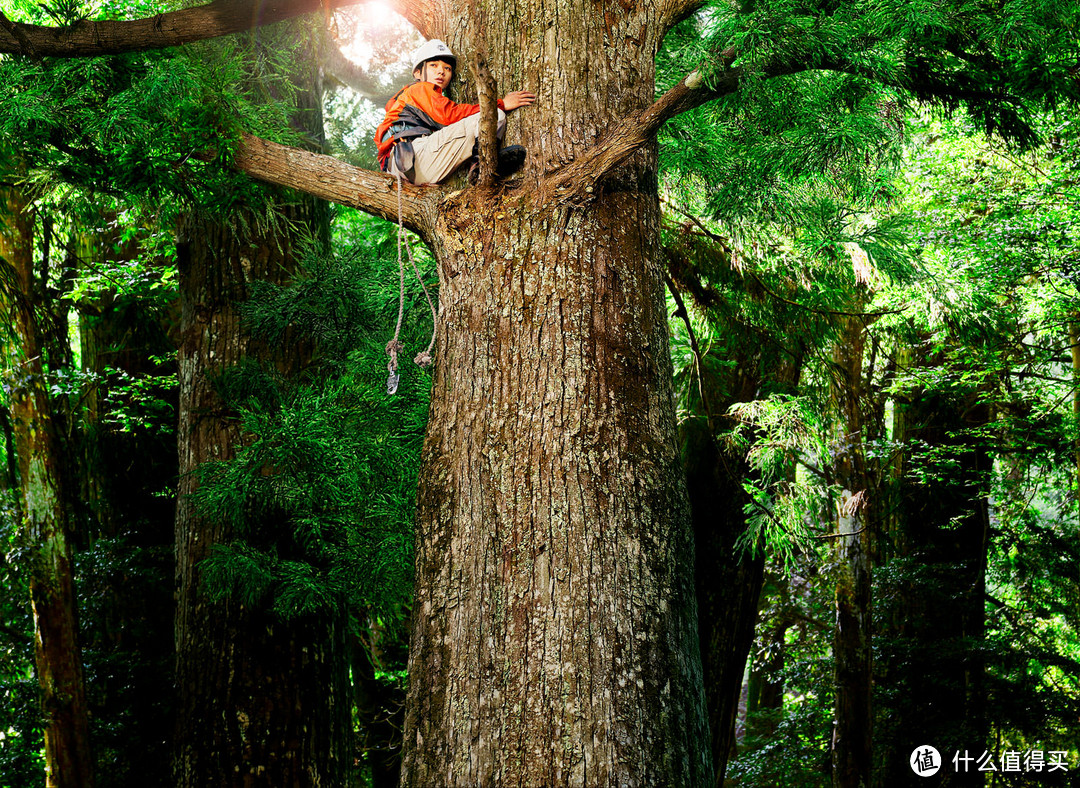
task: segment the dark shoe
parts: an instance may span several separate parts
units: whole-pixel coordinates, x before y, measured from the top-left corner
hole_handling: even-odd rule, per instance
[[[500,178],[510,175],[518,171],[522,166],[526,160],[527,152],[524,146],[518,145],[512,145],[500,149],[498,153],[498,161],[496,169],[496,176]]]

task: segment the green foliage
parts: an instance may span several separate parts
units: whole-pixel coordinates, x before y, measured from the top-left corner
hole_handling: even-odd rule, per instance
[[[794,788],[827,788],[832,784],[829,755],[829,740],[831,733],[832,708],[826,703],[822,703],[817,699],[805,699],[789,708],[757,712],[750,721],[752,726],[767,732],[760,736],[748,736],[745,742],[746,751],[729,765],[728,776],[736,786],[782,786]],[[827,683],[830,677],[824,675],[820,677]]]
[[[318,348],[314,362],[296,379],[283,379],[275,373],[248,364],[232,370],[217,383],[218,392],[235,408],[249,438],[233,460],[203,468],[197,501],[201,515],[232,524],[241,540],[217,549],[204,564],[208,586],[217,595],[234,594],[249,604],[266,604],[286,618],[346,606],[390,611],[406,602],[411,582],[412,514],[427,400],[427,378],[404,363],[402,391],[392,398],[385,393],[385,343],[393,328],[395,300],[386,297],[393,269],[369,251],[358,247],[350,256],[307,259],[304,273],[285,288],[263,284],[256,288],[245,310],[251,331],[269,343],[313,340]],[[407,336],[422,334],[425,310],[412,309]],[[408,300],[423,298],[413,286]]]
[[[676,55],[700,60],[702,51],[716,53],[730,46],[737,55],[735,66],[799,66],[847,74],[899,90],[911,98],[951,112],[963,106],[982,129],[1028,145],[1038,140],[1032,122],[1038,112],[1078,99],[1080,88],[1072,73],[1079,53],[1080,12],[1074,3],[1057,0],[1014,0],[993,4],[955,0],[928,0],[876,2],[853,0],[819,2],[803,0],[749,0],[741,4],[710,3],[699,31],[703,44],[675,48]],[[706,75],[718,76],[722,64],[714,56],[703,64]],[[683,73],[698,64],[683,62]]]
[[[728,411],[740,424],[726,439],[744,443],[751,473],[742,483],[752,501],[745,508],[747,528],[738,541],[743,550],[757,544],[765,544],[778,562],[785,567],[793,567],[796,555],[802,552],[814,553],[813,536],[821,532],[822,509],[827,505],[822,496],[822,479],[812,476],[806,469],[821,474],[820,470],[811,464],[811,460],[827,453],[828,447],[822,443],[823,433],[817,423],[819,410],[806,398],[794,398],[777,395],[769,398],[734,404]],[[758,437],[755,441],[751,436],[751,431]]]
[[[29,607],[29,578],[22,568],[21,553],[25,548],[17,534],[17,512],[11,491],[5,489],[0,508],[0,788],[20,788],[38,783],[43,769],[43,734],[38,683],[33,671],[33,628]]]
[[[1070,410],[1077,386],[1069,357],[1079,298],[1075,130],[1068,114],[1044,112],[1077,100],[1078,8],[1061,2],[823,4],[765,1],[713,7],[673,31],[658,62],[662,87],[700,66],[709,80],[721,77],[715,53],[730,45],[745,72],[738,93],[669,122],[661,136],[662,190],[670,214],[664,237],[672,285],[689,305],[672,304],[673,357],[681,419],[708,419],[718,439],[739,447],[748,459],[747,544],[763,535],[772,560],[828,622],[831,589],[802,583],[808,563],[828,577],[832,559],[808,537],[825,535],[835,516],[835,487],[840,461],[857,462],[865,512],[875,556],[877,758],[902,739],[890,718],[917,719],[909,673],[937,664],[945,681],[957,665],[983,665],[991,740],[1001,749],[1077,749],[1066,720],[1077,708],[1074,564],[1077,424]],[[889,558],[904,512],[903,492],[914,488],[970,500],[959,521],[984,496],[991,496],[986,633],[924,641],[897,637],[894,619],[913,598],[959,608],[955,577],[980,572],[974,563]],[[805,652],[783,654],[783,704],[751,718],[747,739],[727,776],[742,785],[825,785],[832,699],[818,696],[837,681],[825,667],[811,683],[795,665],[826,665],[831,633],[827,624],[816,637],[797,636]],[[932,442],[907,440],[899,415],[905,403],[922,396],[964,415]],[[831,350],[845,350],[842,328],[858,321],[866,343],[859,380],[846,380]],[[758,675],[774,627],[791,627],[791,609],[765,604],[752,675]],[[808,72],[761,80],[752,69],[779,63],[811,66]],[[858,444],[844,438],[844,396],[857,400]],[[975,446],[989,451],[996,465],[975,475],[966,467]],[[956,728],[951,735],[971,748],[983,743],[980,731]],[[961,524],[941,522],[945,534]]]
[[[238,37],[171,50],[100,58],[35,60],[11,56],[0,58],[0,132],[8,144],[21,151],[32,180],[41,188],[63,189],[62,184],[77,184],[86,189],[145,200],[154,206],[166,226],[175,211],[196,206],[225,216],[235,208],[262,206],[264,188],[226,167],[241,130],[293,143],[301,141],[287,120],[297,88],[291,76],[297,63],[306,60],[296,52],[310,39],[308,35],[282,36],[281,46],[267,47],[256,37]]]
[[[830,786],[830,752],[834,697],[833,662],[831,656],[831,590],[828,577],[816,570],[824,550],[816,549],[800,553],[785,565],[770,559],[761,596],[759,637],[751,653],[744,736],[737,758],[729,765],[726,776],[739,786]],[[779,695],[768,700],[761,688],[771,684]]]

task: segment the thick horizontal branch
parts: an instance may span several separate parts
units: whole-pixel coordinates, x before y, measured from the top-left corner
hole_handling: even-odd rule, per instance
[[[36,56],[77,57],[107,55],[164,48],[222,36],[258,27],[324,9],[354,5],[365,0],[215,0],[209,3],[141,19],[123,21],[111,20],[90,21],[83,20],[67,27],[47,27],[13,22],[0,14],[0,52]]]
[[[727,69],[722,72],[714,85],[709,86],[699,71],[692,72],[647,109],[632,114],[619,123],[603,141],[548,178],[544,188],[559,190],[571,190],[575,193],[590,191],[600,181],[642,147],[652,141],[662,125],[671,118],[721,96],[736,92],[744,73],[742,68]],[[722,62],[730,64],[734,56],[730,49],[720,55]],[[775,75],[803,69],[775,69]]]
[[[398,221],[398,187],[394,178],[350,165],[331,156],[315,153],[269,141],[244,133],[232,164],[239,170],[260,181],[301,191],[338,204],[356,208],[392,221]],[[436,190],[414,186],[406,182],[401,187],[401,219],[411,230],[422,231],[425,226],[425,210],[431,203]]]
[[[638,150],[652,141],[662,125],[668,120],[717,98],[736,92],[747,71],[743,68],[730,68],[735,56],[734,50],[730,48],[717,55],[724,68],[713,85],[708,85],[703,75],[698,71],[692,72],[648,108],[632,114],[619,123],[603,141],[587,151],[566,167],[550,176],[544,184],[545,188],[576,195],[593,190],[597,184]],[[763,70],[763,76],[770,78],[804,71],[811,68],[806,62],[768,64]]]

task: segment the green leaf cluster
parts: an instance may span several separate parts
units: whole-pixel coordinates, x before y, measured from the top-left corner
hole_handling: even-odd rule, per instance
[[[228,371],[215,385],[221,397],[234,408],[247,439],[233,459],[203,467],[196,499],[201,516],[230,524],[238,539],[216,549],[202,565],[208,588],[218,596],[230,595],[249,605],[266,605],[285,618],[344,608],[392,611],[407,602],[411,580],[412,522],[419,454],[426,417],[427,377],[406,370],[400,394],[387,396],[384,345],[395,319],[387,307],[397,305],[377,292],[389,284],[393,269],[370,250],[359,248],[344,256],[306,258],[303,275],[284,287],[264,283],[254,288],[245,313],[252,334],[269,343],[313,341],[317,349],[314,362],[294,378],[284,378],[275,372],[249,363]],[[424,312],[412,309],[405,339],[420,345]],[[423,297],[414,285],[408,299]]]

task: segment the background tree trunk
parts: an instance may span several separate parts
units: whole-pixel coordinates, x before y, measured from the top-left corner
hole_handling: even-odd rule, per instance
[[[892,693],[882,711],[882,785],[921,785],[908,762],[915,747],[930,743],[943,754],[943,769],[953,773],[952,754],[969,750],[977,758],[988,745],[984,688],[985,582],[989,527],[984,485],[992,463],[985,445],[965,432],[988,423],[989,409],[975,392],[945,394],[917,388],[894,406],[904,433],[893,436],[911,448],[905,453],[898,500],[901,506],[895,563],[889,574],[897,584],[888,595],[889,608],[882,612],[890,627],[883,634],[881,683],[903,689]],[[984,782],[974,763],[950,775],[950,785],[981,786]]]
[[[178,254],[182,311],[179,356],[180,402],[179,417],[180,485],[176,524],[178,602],[176,628],[178,706],[174,762],[174,783],[184,787],[349,785],[353,758],[349,711],[351,707],[344,615],[286,620],[256,605],[246,606],[235,599],[213,602],[203,585],[200,563],[214,547],[236,538],[234,524],[209,520],[196,513],[191,497],[197,485],[196,470],[204,463],[230,458],[243,442],[240,427],[214,389],[215,377],[244,360],[262,362],[284,373],[297,370],[310,355],[309,349],[296,345],[272,350],[249,338],[241,322],[240,309],[252,281],[284,282],[294,272],[300,243],[327,244],[326,203],[305,197],[284,212],[283,229],[242,232],[240,226],[259,227],[255,216],[244,222],[189,217],[181,231]],[[308,101],[297,112],[310,133],[322,136],[318,92],[309,81],[299,97]],[[264,523],[266,529],[289,527],[282,523]],[[293,35],[312,35],[309,28],[298,28]]]
[[[179,362],[181,391],[179,436],[181,480],[177,514],[177,680],[179,696],[174,773],[175,785],[199,788],[209,785],[272,786],[343,785],[351,756],[347,714],[349,706],[344,633],[338,620],[301,620],[286,623],[270,612],[231,600],[219,604],[210,600],[202,583],[199,564],[213,547],[235,538],[233,524],[207,520],[196,513],[191,498],[197,483],[196,469],[205,462],[228,459],[242,443],[240,430],[213,389],[213,377],[244,358],[272,358],[245,336],[238,313],[248,281],[279,280],[294,268],[294,239],[286,236],[239,237],[229,228],[210,221],[190,224],[179,252],[183,309]],[[288,367],[300,362],[296,347],[275,361]],[[316,221],[322,209],[309,203],[306,216],[296,216],[297,221]]]
[[[683,424],[687,479],[694,526],[697,590],[703,669],[716,783],[722,784],[727,761],[734,751],[735,723],[748,655],[753,641],[760,595],[764,579],[765,551],[761,544],[754,555],[736,549],[736,542],[746,529],[745,505],[747,496],[740,482],[749,471],[744,456],[719,448],[706,423],[699,420]]]
[[[871,495],[863,444],[862,393],[863,355],[865,347],[865,327],[861,318],[843,318],[844,325],[834,349],[835,375],[834,396],[840,421],[837,440],[836,482],[841,491],[838,503],[836,553],[836,624],[833,649],[835,662],[836,714],[833,741],[833,785],[837,788],[868,788],[871,777],[872,733],[871,695],[872,676],[871,627],[871,590],[868,504]]]
[[[44,341],[36,294],[45,287],[38,284],[33,271],[33,219],[27,199],[16,187],[0,186],[0,256],[9,267],[7,302],[14,313],[14,330],[20,347],[8,382],[15,447],[19,462],[23,509],[30,548],[30,588],[35,627],[35,666],[41,690],[45,724],[46,785],[50,788],[91,788],[93,781],[85,690],[78,638],[77,614],[73,572],[73,549],[62,478],[62,467],[53,406],[45,380]]]

